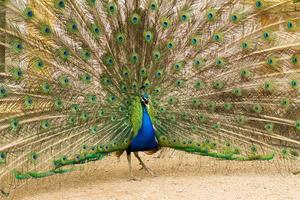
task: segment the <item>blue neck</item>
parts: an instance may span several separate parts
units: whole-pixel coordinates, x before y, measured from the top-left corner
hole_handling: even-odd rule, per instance
[[[147,111],[147,107],[142,103],[143,113],[142,125],[136,137],[132,139],[129,149],[131,150],[129,151],[145,151],[152,150],[157,148],[157,142],[156,142],[154,129],[152,124],[151,119]]]

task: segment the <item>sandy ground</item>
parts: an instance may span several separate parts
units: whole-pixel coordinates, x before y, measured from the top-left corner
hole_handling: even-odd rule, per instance
[[[133,159],[133,166],[135,175],[143,179],[140,181],[128,181],[128,170],[126,157],[122,155],[120,163],[115,157],[110,157],[102,161],[85,165],[83,171],[75,172],[66,175],[56,176],[40,180],[35,180],[16,191],[11,197],[11,199],[20,200],[128,200],[174,200],[189,199],[198,200],[202,199],[225,200],[233,200],[237,199],[248,200],[300,200],[300,175],[291,175],[290,171],[300,167],[299,163],[294,163],[278,161],[265,162],[249,162],[221,161],[178,152],[173,155],[169,152],[162,158],[156,158],[156,155],[142,155],[143,160],[156,172],[157,177],[152,177],[144,171],[139,171],[139,165],[136,159]]]

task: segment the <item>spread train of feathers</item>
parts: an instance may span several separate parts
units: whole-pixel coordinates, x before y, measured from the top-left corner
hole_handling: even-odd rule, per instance
[[[5,36],[0,42],[0,46],[5,49],[5,72],[0,74],[0,187],[8,191],[28,179],[45,177],[75,171],[77,165],[92,161],[100,160],[111,153],[126,150],[141,127],[142,119],[142,110],[140,102],[141,86],[150,97],[147,109],[154,127],[156,137],[160,147],[167,147],[214,158],[232,160],[268,160],[274,157],[289,159],[298,159],[300,147],[300,14],[284,11],[295,6],[291,0],[223,0],[131,0],[0,0],[0,13],[6,13],[5,26],[0,26],[0,35]]]

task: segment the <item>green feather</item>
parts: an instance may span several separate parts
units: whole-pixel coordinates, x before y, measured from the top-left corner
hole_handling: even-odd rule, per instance
[[[133,98],[131,108],[131,122],[133,130],[133,136],[134,138],[137,134],[142,125],[143,112],[140,98],[138,96]]]
[[[55,8],[60,9],[65,9],[66,5],[66,0],[54,0],[54,4]]]
[[[7,97],[8,93],[8,91],[5,86],[1,85],[0,86],[0,98],[4,98]]]

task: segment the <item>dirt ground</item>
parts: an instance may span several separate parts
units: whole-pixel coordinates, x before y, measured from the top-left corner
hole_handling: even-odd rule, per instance
[[[296,169],[300,169],[299,163],[292,163],[285,161],[265,161],[249,162],[221,161],[178,152],[169,152],[160,158],[155,155],[150,156],[146,155],[142,155],[142,159],[156,172],[157,177],[152,177],[144,171],[139,171],[140,167],[137,160],[133,157],[133,164],[134,174],[143,179],[140,181],[128,181],[128,169],[126,157],[122,156],[120,162],[114,157],[110,157],[98,162],[85,165],[84,170],[65,175],[55,176],[49,178],[33,181],[19,189],[10,197],[15,200],[179,200],[184,199],[203,200],[207,199],[218,200],[234,200],[238,199],[245,200],[300,200],[300,175],[292,175],[290,172]]]

